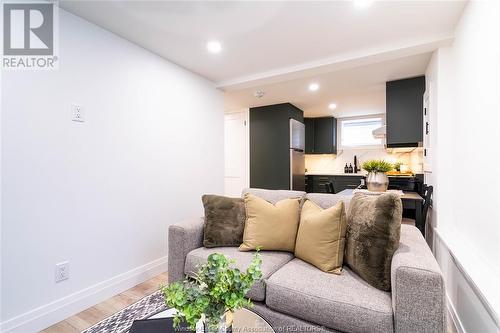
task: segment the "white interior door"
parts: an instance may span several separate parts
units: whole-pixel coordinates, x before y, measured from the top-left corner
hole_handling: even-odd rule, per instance
[[[240,197],[243,189],[249,186],[249,159],[248,120],[248,110],[242,110],[244,111],[227,114],[225,116],[225,126],[224,124],[225,133],[225,195],[233,197]]]

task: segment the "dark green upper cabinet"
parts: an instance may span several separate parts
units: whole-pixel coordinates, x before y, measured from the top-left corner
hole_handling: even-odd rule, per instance
[[[391,148],[404,147],[416,147],[423,142],[423,95],[425,91],[425,76],[420,77],[386,82],[386,103],[387,147]]]
[[[335,117],[322,117],[320,118],[304,118],[305,122],[305,145],[306,154],[336,154],[337,151],[336,146],[336,134],[337,130],[336,128],[337,122]]]
[[[328,117],[324,118],[315,118],[314,123],[314,153],[319,154],[329,154],[336,153],[336,142],[335,138],[336,130],[336,119],[332,117]]]

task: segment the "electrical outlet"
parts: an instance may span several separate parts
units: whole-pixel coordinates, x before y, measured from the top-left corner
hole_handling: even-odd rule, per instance
[[[70,262],[67,261],[63,262],[56,264],[55,273],[55,282],[59,282],[64,280],[69,279],[69,263]]]
[[[80,105],[74,104],[71,105],[72,115],[72,120],[78,122],[84,122],[85,120],[85,112],[84,108]]]

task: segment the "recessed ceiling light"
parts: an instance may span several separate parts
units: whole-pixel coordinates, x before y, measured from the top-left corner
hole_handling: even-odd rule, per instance
[[[353,3],[354,3],[354,7],[358,9],[363,9],[369,7],[373,2],[373,0],[354,0]]]
[[[207,49],[210,53],[214,53],[214,54],[218,53],[222,50],[222,46],[220,42],[216,40],[212,40],[207,43]]]
[[[254,96],[257,98],[262,98],[265,94],[266,93],[262,90],[257,90],[259,91],[255,91]]]
[[[319,84],[315,83],[311,83],[309,86],[309,90],[312,91],[317,91],[319,88]]]
[[[332,110],[336,109],[337,105],[334,103],[330,103],[328,106],[328,108]]]

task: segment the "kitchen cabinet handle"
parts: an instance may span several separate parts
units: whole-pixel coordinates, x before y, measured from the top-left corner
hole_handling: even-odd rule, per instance
[[[426,122],[426,135],[430,134],[429,133],[429,122]]]

